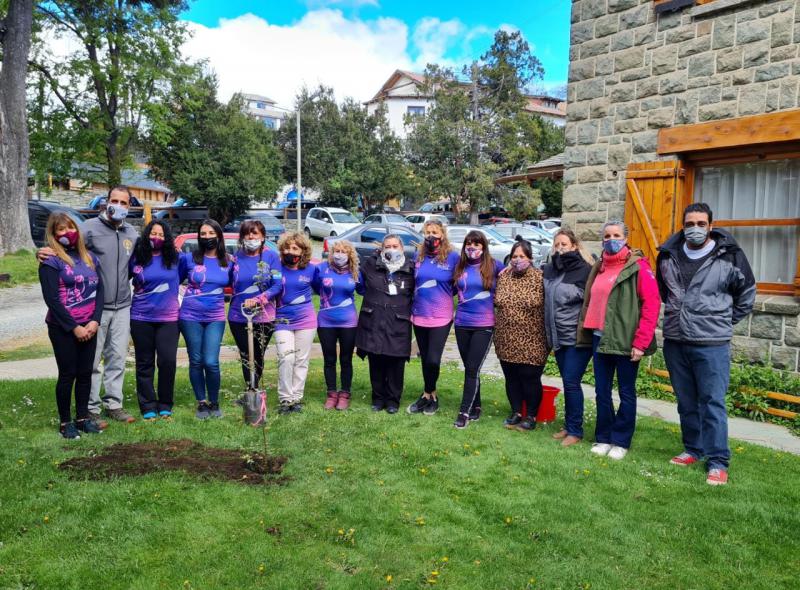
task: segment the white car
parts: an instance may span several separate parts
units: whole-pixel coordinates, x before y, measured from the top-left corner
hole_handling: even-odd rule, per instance
[[[451,225],[446,228],[449,242],[454,249],[459,252],[463,245],[464,239],[469,232],[474,230],[483,234],[487,239],[489,246],[489,251],[493,258],[505,264],[507,264],[514,241],[499,234],[492,229],[482,226],[460,225]]]
[[[412,227],[412,225],[403,215],[395,213],[379,213],[370,215],[364,219],[364,224],[388,224]]]
[[[549,233],[553,235],[560,229],[561,223],[561,219],[555,218],[551,218],[543,220],[528,220],[521,222],[525,225],[529,225],[540,229]]]
[[[305,220],[305,232],[307,236],[323,238],[331,236],[338,236],[359,225],[359,220],[351,213],[344,209],[332,207],[314,207],[308,214]]]
[[[407,221],[412,224],[414,230],[421,233],[426,222],[430,220],[440,221],[444,226],[448,225],[448,218],[442,215],[427,213],[416,213],[405,216]]]

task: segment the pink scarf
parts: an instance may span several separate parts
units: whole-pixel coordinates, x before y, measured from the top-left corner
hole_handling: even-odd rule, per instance
[[[626,247],[616,254],[603,253],[603,262],[600,272],[596,275],[591,288],[589,303],[583,327],[587,329],[598,330],[603,330],[604,326],[607,303],[611,292],[621,271],[624,267],[630,253],[630,248]]]

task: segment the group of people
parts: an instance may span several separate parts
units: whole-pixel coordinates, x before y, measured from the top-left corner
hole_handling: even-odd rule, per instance
[[[643,254],[627,245],[628,231],[623,221],[610,221],[602,227],[602,255],[594,261],[570,229],[557,231],[550,260],[541,271],[534,266],[531,244],[519,239],[510,250],[508,266],[492,258],[483,233],[469,232],[460,251],[452,250],[442,223],[432,220],[423,225],[424,240],[413,257],[407,257],[400,237],[386,234],[374,255],[361,259],[347,240],[335,241],[327,261],[312,265],[312,245],[304,233],[287,233],[279,240],[277,254],[265,244],[265,227],[256,219],[241,224],[237,253],[227,254],[222,228],[213,219],[201,222],[194,251],[178,253],[168,223],[153,219],[138,233],[125,220],[132,194],[125,186],[110,190],[106,212],[78,227],[68,215],[52,214],[47,227],[47,246],[39,251],[41,286],[49,311],[46,319],[59,370],[56,392],[61,434],[67,438],[103,431],[102,406],[111,419],[130,423],[134,418],[122,408],[122,384],[129,336],[133,338],[136,361],[136,392],[143,419],[171,418],[179,334],[185,338],[197,419],[221,418],[219,357],[226,319],[241,354],[244,383],[260,387],[267,345],[274,336],[277,352],[279,413],[301,412],[312,344],[316,333],[324,356],[325,409],[346,410],[350,405],[354,353],[368,360],[373,411],[399,412],[406,365],[412,355],[412,333],[419,350],[424,388],[406,411],[432,416],[439,410],[438,382],[442,355],[453,324],[464,371],[461,401],[454,425],[461,430],[481,417],[481,368],[494,342],[511,410],[504,427],[524,432],[534,430],[542,395],[542,376],[550,350],[554,353],[564,386],[564,428],[552,436],[568,448],[584,439],[582,377],[592,359],[595,380],[597,415],[592,453],[623,460],[631,445],[636,423],[636,379],[641,358],[654,352],[659,311],[664,300],[664,355],[679,402],[684,449],[671,463],[685,466],[706,458],[709,484],[726,484],[729,455],[725,407],[732,326],[752,310],[756,284],[746,258],[728,233],[712,228],[712,211],[704,204],[691,204],[684,213],[684,227],[660,248],[657,278]],[[254,330],[254,375],[249,368],[248,318]],[[616,410],[611,395],[616,376],[620,400]],[[233,290],[226,314],[225,288]],[[356,307],[356,294],[364,296],[360,311]],[[71,410],[74,389],[75,419]]]

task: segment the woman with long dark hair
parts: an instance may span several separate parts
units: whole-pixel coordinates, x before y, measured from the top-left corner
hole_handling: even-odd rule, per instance
[[[179,326],[186,342],[190,362],[189,377],[198,404],[196,414],[197,419],[204,420],[210,417],[221,418],[222,414],[219,405],[220,376],[219,353],[225,326],[225,311],[224,288],[231,285],[233,278],[233,258],[227,254],[221,225],[211,219],[206,219],[199,226],[196,246],[193,252],[181,254],[179,266],[181,281],[186,280],[187,284],[179,314]]]
[[[454,426],[460,429],[464,428],[472,421],[478,420],[481,413],[480,380],[480,370],[491,347],[495,325],[494,302],[497,277],[503,267],[502,263],[493,259],[489,251],[489,244],[484,234],[477,231],[470,231],[465,237],[454,275],[458,301],[455,317],[455,334],[458,347],[465,371],[461,405]]]
[[[131,313],[131,334],[134,344],[136,364],[136,389],[140,409],[144,420],[154,420],[158,416],[169,419],[172,414],[177,349],[179,336],[178,319],[178,293],[180,281],[178,265],[178,256],[171,231],[167,223],[154,219],[143,228],[129,263],[129,274],[132,279],[133,289]],[[158,386],[154,386],[155,367],[158,366]]]

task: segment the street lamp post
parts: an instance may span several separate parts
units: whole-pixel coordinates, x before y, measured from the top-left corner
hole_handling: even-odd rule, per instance
[[[297,232],[302,232],[302,219],[301,215],[302,207],[302,188],[301,165],[301,143],[300,112],[302,105],[299,105],[296,111],[296,130],[297,152],[297,180],[296,193],[297,215]]]

